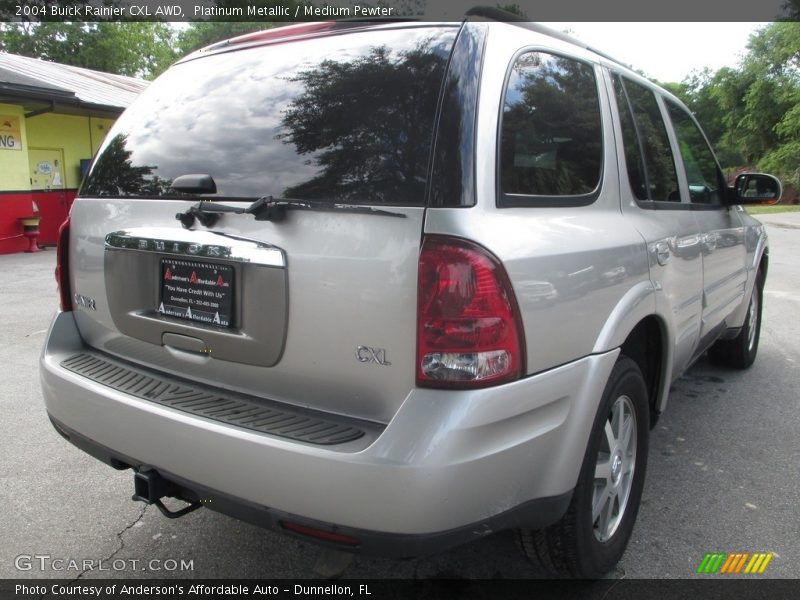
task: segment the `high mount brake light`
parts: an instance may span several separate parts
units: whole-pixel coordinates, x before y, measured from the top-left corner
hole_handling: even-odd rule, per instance
[[[431,235],[424,238],[420,255],[418,273],[417,346],[416,381],[421,387],[477,388],[515,380],[522,376],[524,365],[524,342],[519,311],[510,281],[500,261],[480,245],[459,238]]]
[[[218,45],[232,45],[256,42],[270,41],[324,31],[331,29],[336,25],[336,21],[327,21],[323,22],[318,22],[302,23],[259,31],[254,32],[235,37]]]

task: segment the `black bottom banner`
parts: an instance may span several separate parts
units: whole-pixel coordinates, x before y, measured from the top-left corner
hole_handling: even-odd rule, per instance
[[[455,579],[402,580],[145,580],[0,580],[0,600],[31,598],[35,599],[48,598],[62,600],[151,598],[156,599],[254,598],[309,599],[358,598],[362,600],[427,599],[460,600],[465,599],[500,600],[553,598],[586,600],[733,599],[796,599],[800,590],[800,580],[759,579],[735,580],[726,579],[652,580],[616,579],[589,581],[540,580],[477,580]]]

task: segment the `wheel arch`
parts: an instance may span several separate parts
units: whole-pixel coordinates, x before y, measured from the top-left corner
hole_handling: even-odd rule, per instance
[[[762,282],[766,280],[768,270],[769,262],[769,249],[766,245],[759,260],[758,265],[757,272],[760,272],[762,277]]]
[[[729,330],[728,334],[723,337],[727,338],[735,337],[745,320],[750,297],[757,282],[758,276],[760,273],[760,282],[763,287],[766,280],[769,264],[769,248],[765,241],[760,250],[753,259],[752,263],[748,262],[748,276],[743,293],[741,304],[730,314],[726,320],[726,324]]]
[[[630,358],[636,362],[645,380],[648,392],[648,400],[650,412],[650,428],[654,427],[666,402],[666,397],[669,387],[669,344],[665,324],[657,315],[651,314],[640,321],[630,332],[621,346],[621,353]]]
[[[672,357],[669,327],[665,319],[658,315],[656,309],[656,290],[650,279],[638,283],[629,289],[612,311],[595,343],[594,352],[598,353],[618,348],[637,363],[647,383],[650,409],[650,426],[653,427],[666,404],[669,389]]]

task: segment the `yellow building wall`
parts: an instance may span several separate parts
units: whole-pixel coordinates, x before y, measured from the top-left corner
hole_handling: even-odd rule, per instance
[[[68,189],[77,189],[80,183],[80,160],[92,158],[114,121],[102,118],[47,113],[26,119],[27,139],[27,148],[63,149],[65,186]],[[26,174],[28,169],[27,161],[23,170]]]
[[[40,217],[39,230],[39,244],[55,245],[59,226],[67,216],[80,182],[80,159],[90,159],[98,149],[113,123],[112,119],[46,113],[26,119],[24,107],[20,105],[0,103],[0,115],[19,122],[19,150],[2,147],[7,144],[8,132],[0,145],[0,254],[23,251],[29,242],[23,236],[21,217],[36,215]],[[63,162],[59,171],[63,178],[60,184],[43,181],[46,177],[31,164],[43,157],[56,157]],[[14,127],[10,135],[17,137]]]
[[[22,150],[0,149],[0,191],[30,191],[30,181],[28,175],[28,145],[26,133],[26,121],[23,108],[19,105],[0,104],[0,116],[9,116],[18,118],[20,126],[20,132],[22,140]]]

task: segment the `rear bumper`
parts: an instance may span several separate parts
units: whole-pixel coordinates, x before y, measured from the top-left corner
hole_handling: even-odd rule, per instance
[[[111,465],[154,468],[165,478],[209,501],[208,507],[272,529],[282,529],[281,519],[342,532],[363,541],[356,550],[383,555],[410,556],[433,551],[510,527],[541,527],[556,521],[566,509],[580,468],[596,408],[618,351],[588,357],[553,370],[492,389],[470,391],[412,390],[391,422],[369,446],[356,452],[303,444],[195,416],[125,394],[64,369],[59,363],[78,352],[86,351],[71,313],[60,313],[53,322],[41,359],[41,378],[48,414],[71,442]]]
[[[159,474],[180,488],[179,496],[186,499],[201,499],[204,507],[261,527],[307,540],[312,539],[285,528],[284,523],[300,525],[323,531],[328,531],[358,540],[358,544],[340,543],[313,538],[316,543],[339,550],[396,558],[409,558],[438,552],[479,538],[494,532],[523,525],[530,526],[543,526],[557,520],[566,510],[571,499],[571,491],[557,497],[536,499],[478,523],[474,523],[441,532],[417,534],[401,534],[367,530],[324,522],[253,503],[184,479],[171,473],[159,470]],[[116,469],[124,469],[141,462],[99,445],[51,418],[52,423],[58,432],[75,446]]]

